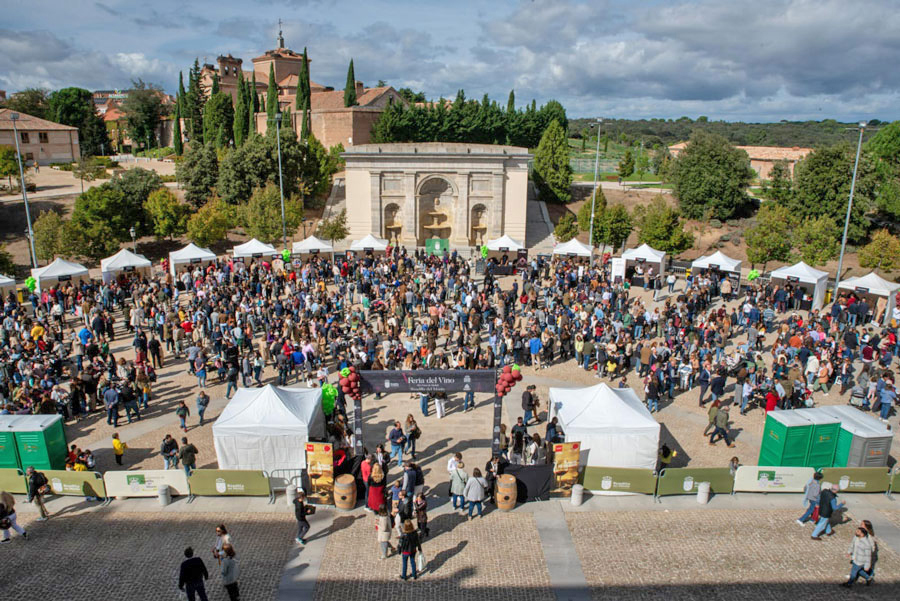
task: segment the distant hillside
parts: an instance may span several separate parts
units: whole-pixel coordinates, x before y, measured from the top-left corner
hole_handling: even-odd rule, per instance
[[[833,144],[842,141],[855,142],[857,133],[850,128],[856,127],[856,123],[842,123],[832,120],[799,122],[755,123],[708,121],[703,117],[695,120],[683,116],[677,120],[654,119],[646,120],[604,119],[600,133],[609,135],[610,140],[630,143],[644,141],[645,147],[651,148],[657,144],[669,145],[687,140],[695,129],[703,129],[720,134],[736,145],[790,146],[813,147]],[[591,119],[569,119],[569,137],[591,136],[587,132]],[[873,120],[869,123],[876,126],[879,121]]]

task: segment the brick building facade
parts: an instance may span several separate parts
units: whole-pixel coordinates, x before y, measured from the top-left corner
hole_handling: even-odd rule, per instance
[[[19,138],[19,151],[28,165],[47,165],[55,163],[66,163],[76,161],[80,155],[80,148],[77,128],[52,122],[19,112],[19,118],[14,129],[10,116],[15,112],[8,109],[0,109],[0,146],[16,147],[15,133],[17,129]]]

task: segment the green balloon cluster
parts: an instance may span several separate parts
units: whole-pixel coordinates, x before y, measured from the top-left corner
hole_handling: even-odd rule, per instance
[[[349,368],[345,366],[340,372],[341,376],[345,378],[349,376],[351,372]]]
[[[326,416],[330,416],[334,410],[336,397],[338,392],[336,387],[326,382],[322,387],[322,409]]]
[[[759,277],[760,275],[759,271],[755,269],[754,269],[749,272],[747,277],[748,281],[752,281]]]
[[[284,249],[281,254],[282,258],[285,262],[288,262],[291,258],[291,251],[287,249]]]
[[[36,280],[34,277],[30,276],[25,280],[25,285],[30,291],[34,292],[34,291],[36,287]]]
[[[484,260],[488,257],[488,249],[486,245],[482,245],[481,248],[481,255]]]

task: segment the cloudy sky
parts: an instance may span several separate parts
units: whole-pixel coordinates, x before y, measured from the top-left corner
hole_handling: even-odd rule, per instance
[[[560,99],[571,116],[640,118],[708,115],[711,119],[746,120],[900,118],[900,11],[896,0],[452,0],[154,0],[36,0],[32,2],[6,2],[0,27],[0,89],[11,91],[33,86],[52,88],[74,85],[91,89],[127,87],[131,79],[139,77],[175,92],[179,70],[186,70],[195,57],[212,62],[222,52],[249,59],[274,46],[281,17],[287,46],[299,51],[308,45],[314,81],[343,88],[348,60],[353,57],[357,78],[372,86],[381,78],[396,87],[408,86],[434,97],[453,97],[459,87],[478,99],[486,92],[503,103],[513,87],[518,101]]]

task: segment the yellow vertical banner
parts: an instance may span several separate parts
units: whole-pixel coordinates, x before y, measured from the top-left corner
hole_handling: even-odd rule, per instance
[[[331,443],[322,443],[308,442],[306,446],[307,462],[307,471],[310,482],[310,490],[307,495],[309,502],[324,505],[333,505],[334,480],[333,471],[333,449]]]
[[[550,491],[550,495],[567,497],[571,496],[572,486],[578,482],[579,474],[580,442],[571,442],[569,443],[556,443],[552,444],[553,458],[554,488]]]

